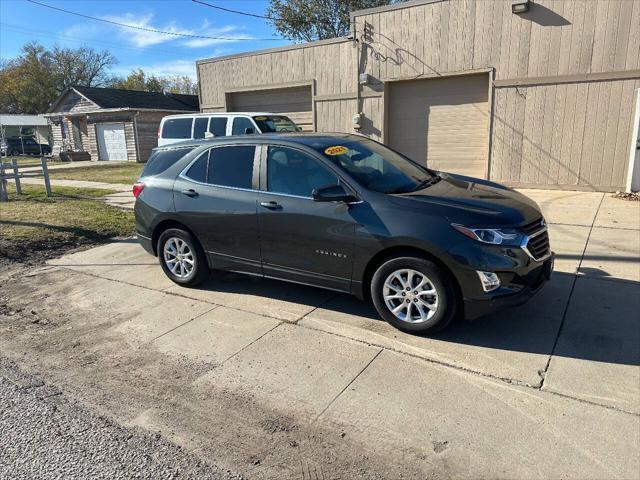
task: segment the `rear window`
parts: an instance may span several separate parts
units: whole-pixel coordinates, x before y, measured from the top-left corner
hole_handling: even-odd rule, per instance
[[[159,150],[153,151],[141,175],[143,177],[157,175],[165,171],[180,159],[193,150],[193,148],[179,148],[181,149]]]
[[[179,118],[177,119],[169,119],[164,122],[162,132],[162,138],[171,139],[191,139],[191,131],[193,120],[193,118]]]

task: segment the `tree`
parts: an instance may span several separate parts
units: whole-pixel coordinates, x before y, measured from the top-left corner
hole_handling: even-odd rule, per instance
[[[198,87],[197,82],[190,77],[185,75],[175,75],[171,76],[163,77],[160,79],[164,86],[164,90],[172,93],[187,94],[191,94],[193,95],[198,93]]]
[[[334,38],[347,35],[350,27],[350,12],[361,9],[377,7],[394,3],[400,0],[272,0],[266,14],[278,33],[287,38],[297,41],[312,41],[322,39]]]
[[[126,78],[117,79],[110,85],[114,88],[154,92],[166,92],[188,94],[197,94],[197,83],[191,77],[178,75],[164,76],[147,75],[142,69],[138,69],[131,72]]]
[[[88,86],[101,86],[106,82],[108,69],[116,63],[116,59],[107,51],[98,52],[86,47],[74,49],[55,47],[50,50],[35,42],[24,44],[18,57],[0,64],[0,111],[4,113],[18,113],[35,114],[47,111],[52,102],[70,85]]]
[[[60,81],[61,91],[71,86],[92,86],[96,87],[105,86],[110,80],[107,70],[118,62],[111,53],[105,50],[98,52],[91,48],[83,47],[76,49],[62,48],[55,46],[51,52],[52,59],[55,73]]]
[[[111,87],[115,88],[142,91],[157,92],[163,92],[164,86],[160,79],[153,75],[147,76],[143,70],[139,68],[139,69],[132,71],[125,79],[119,79],[112,83]]]

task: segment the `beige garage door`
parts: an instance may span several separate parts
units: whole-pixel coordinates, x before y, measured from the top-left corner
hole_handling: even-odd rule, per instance
[[[489,115],[488,96],[488,74],[421,80],[403,81],[391,83],[388,104],[388,124],[387,131],[390,145],[407,156],[434,169],[477,177],[485,178],[487,170],[489,137],[488,130]]]
[[[305,86],[303,87],[297,87],[278,89],[231,93],[229,98],[230,102],[229,111],[251,111],[281,113],[288,116],[305,131],[313,131],[312,99],[311,86]]]

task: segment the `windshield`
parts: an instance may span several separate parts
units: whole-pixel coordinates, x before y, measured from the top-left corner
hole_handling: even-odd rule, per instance
[[[361,140],[337,140],[335,145],[312,145],[317,151],[353,177],[365,188],[382,193],[404,193],[416,190],[426,186],[435,179],[440,179],[430,173],[427,169],[412,162],[384,146],[366,138]]]
[[[252,117],[262,133],[278,133],[295,132],[300,131],[300,128],[286,116],[268,115],[261,115]]]

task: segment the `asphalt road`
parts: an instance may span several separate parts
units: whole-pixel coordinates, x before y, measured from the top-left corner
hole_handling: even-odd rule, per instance
[[[191,478],[224,480],[239,479],[243,477],[207,464],[156,434],[137,429],[125,428],[103,417],[94,414],[69,400],[56,388],[45,384],[37,378],[18,371],[15,366],[0,357],[0,467],[0,479],[53,479],[57,478],[74,479],[176,479]]]

